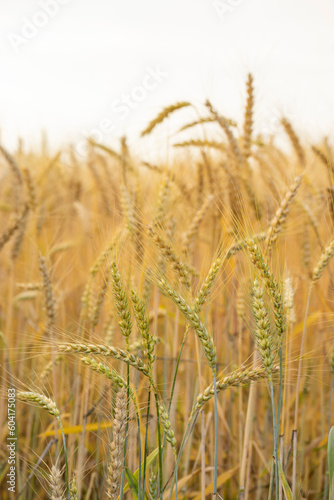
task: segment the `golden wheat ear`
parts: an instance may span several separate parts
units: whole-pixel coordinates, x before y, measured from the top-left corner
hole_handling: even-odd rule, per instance
[[[168,117],[173,113],[179,109],[191,106],[191,103],[184,101],[182,101],[164,108],[158,115],[157,117],[150,122],[144,131],[141,132],[141,137],[148,135],[155,129],[155,127],[161,123]]]
[[[62,475],[60,471],[56,466],[52,466],[51,472],[49,476],[50,488],[50,500],[65,500],[65,496],[64,491],[65,487],[62,480]]]
[[[111,500],[116,500],[118,497],[120,485],[120,480],[123,468],[126,425],[127,421],[127,393],[125,388],[121,388],[116,397],[115,413],[115,417],[113,421],[113,439],[110,448],[110,460],[107,471],[107,485],[108,485],[106,493],[107,497]]]
[[[300,141],[296,133],[291,124],[287,118],[283,117],[281,121],[282,124],[291,142],[299,161],[301,166],[304,167],[306,162],[306,158],[304,150],[301,145]]]
[[[251,149],[253,126],[253,119],[254,97],[253,77],[249,73],[247,81],[247,102],[245,112],[243,131],[243,155],[245,159],[249,158],[251,153]]]

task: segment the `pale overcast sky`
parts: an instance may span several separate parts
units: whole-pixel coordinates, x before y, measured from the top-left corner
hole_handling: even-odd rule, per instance
[[[256,88],[258,130],[274,131],[281,113],[288,115],[299,132],[318,138],[323,135],[332,135],[334,122],[334,0],[141,0],[0,0],[0,39],[1,61],[0,96],[0,125],[2,142],[10,148],[15,147],[18,136],[22,136],[26,143],[37,143],[42,128],[46,129],[53,147],[73,141],[79,142],[94,130],[97,138],[108,144],[114,144],[114,137],[126,133],[134,144],[147,123],[165,105],[181,100],[191,100],[197,105],[208,97],[223,114],[240,120],[245,97],[245,79],[249,71],[253,72]]]

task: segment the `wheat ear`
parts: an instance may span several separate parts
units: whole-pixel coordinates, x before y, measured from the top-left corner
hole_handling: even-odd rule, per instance
[[[225,133],[227,137],[229,144],[237,165],[240,166],[243,164],[244,159],[238,144],[231,130],[228,121],[220,115],[217,112],[213,107],[211,103],[207,100],[205,104],[208,108],[210,112],[215,118],[217,122],[221,127]]]
[[[286,323],[285,314],[282,296],[278,285],[276,282],[274,277],[269,268],[268,264],[265,263],[263,256],[260,250],[253,240],[247,240],[247,245],[251,260],[253,264],[259,272],[266,285],[266,288],[272,300],[274,312],[276,329],[278,336],[282,342],[282,336],[286,329]]]
[[[199,312],[203,307],[207,300],[211,292],[217,278],[220,269],[225,260],[230,258],[243,249],[247,246],[247,239],[239,241],[230,247],[224,255],[220,256],[214,260],[207,275],[198,292],[196,297],[193,302],[193,305],[195,312]],[[260,233],[253,236],[254,240],[261,241],[265,239],[266,233]]]
[[[137,407],[137,404],[134,391],[132,387],[128,385],[126,381],[112,368],[108,366],[101,362],[97,362],[94,358],[87,356],[81,357],[81,361],[93,371],[100,374],[104,376],[113,382],[120,388],[124,388],[129,389],[129,393],[136,407]]]
[[[46,331],[50,331],[55,321],[56,312],[55,307],[56,303],[54,295],[53,288],[49,272],[47,268],[46,261],[45,257],[40,255],[39,258],[39,268],[41,276],[42,276],[44,293],[45,299],[45,303],[48,320],[48,324],[46,330]]]
[[[13,245],[11,255],[13,260],[16,260],[19,255],[24,237],[26,230],[28,222],[29,215],[29,211],[26,211],[20,221],[18,229],[16,233],[15,239]]]
[[[197,139],[195,140],[190,140],[177,143],[176,142],[173,146],[178,148],[187,147],[201,147],[199,148],[207,147],[215,149],[222,151],[226,151],[226,144],[224,143],[211,140],[203,140]],[[216,121],[216,119],[213,120]]]
[[[105,152],[112,157],[118,160],[122,159],[121,158],[120,154],[111,148],[97,142],[91,139],[88,140],[89,144],[95,147],[100,149]]]
[[[54,361],[52,360],[48,363],[45,366],[42,371],[40,375],[40,378],[42,382],[45,382],[46,378],[50,375],[55,365],[56,366],[63,360],[63,356],[59,354],[55,357]]]
[[[96,327],[99,321],[100,316],[103,305],[108,288],[108,278],[104,283],[102,288],[100,289],[92,309],[90,317],[91,325],[93,331]]]
[[[37,200],[36,187],[33,179],[30,172],[27,168],[24,168],[23,171],[24,179],[27,187],[29,203],[28,202],[29,207],[31,210],[35,210],[37,206]]]
[[[73,476],[70,486],[69,495],[70,500],[79,500],[78,491],[76,483],[75,477]]]
[[[4,246],[11,238],[17,230],[19,230],[22,224],[26,218],[29,211],[29,207],[27,204],[19,217],[4,231],[0,237],[0,251]]]
[[[115,262],[111,262],[110,270],[112,281],[112,287],[115,300],[115,303],[120,320],[119,319],[119,324],[122,334],[125,338],[127,343],[129,342],[129,337],[131,333],[132,329],[131,315],[129,307],[126,293],[125,293],[121,277],[117,266]]]
[[[258,380],[263,378],[267,378],[268,375],[266,367],[259,367],[255,368],[246,370],[238,370],[229,375],[222,377],[218,377],[217,382],[217,392],[225,390],[231,387],[234,387],[242,385],[248,385],[250,382]],[[205,403],[211,399],[214,395],[214,384],[212,383],[201,393],[197,397],[196,403],[194,405],[191,414],[190,419],[198,410],[202,408]],[[272,373],[279,370],[279,366],[274,366],[272,369]]]
[[[188,265],[184,263],[176,253],[174,249],[170,246],[168,242],[163,239],[155,230],[152,226],[148,226],[148,231],[150,236],[157,246],[161,252],[165,260],[169,262],[172,268],[177,274],[179,277],[181,282],[189,289],[191,285],[190,274],[190,270]]]
[[[154,211],[152,221],[152,227],[154,228],[163,226],[166,218],[167,212],[169,195],[170,191],[170,176],[166,175],[159,190],[157,204]]]
[[[320,258],[313,271],[312,280],[312,284],[313,284],[318,280],[320,279],[324,270],[333,256],[334,254],[334,237],[329,244],[325,249]]]
[[[148,367],[151,372],[155,358],[154,350],[155,348],[155,341],[154,337],[150,335],[149,330],[149,319],[146,311],[145,304],[139,297],[136,291],[132,289],[131,294],[132,302],[135,314],[136,323],[144,345],[146,350],[146,353],[148,361]]]
[[[182,101],[164,108],[158,115],[158,116],[149,123],[145,130],[141,132],[141,136],[149,135],[155,128],[155,127],[163,121],[169,116],[176,111],[180,109],[186,107],[188,107],[192,104],[188,103],[190,102]]]
[[[253,117],[254,97],[253,78],[251,74],[248,74],[247,85],[247,101],[245,113],[243,132],[243,155],[246,159],[250,156],[253,126]]]
[[[58,420],[60,420],[60,413],[55,402],[49,398],[42,394],[36,392],[32,392],[24,391],[17,393],[17,397],[20,401],[27,402],[31,402],[36,404],[47,411],[50,415],[54,416]]]
[[[196,126],[199,125],[216,122],[216,118],[212,116],[208,116],[210,117],[204,117],[189,123],[181,127],[177,132],[181,132],[188,129]],[[235,127],[237,126],[237,122],[233,120],[226,117],[223,117],[230,127]]]
[[[159,405],[159,415],[163,430],[166,436],[166,440],[170,443],[173,450],[175,461],[177,458],[176,444],[177,442],[175,436],[175,434],[171,426],[171,424],[168,413],[167,412],[163,405]]]
[[[96,259],[91,267],[89,271],[89,277],[83,293],[81,300],[83,309],[87,307],[89,303],[92,286],[93,281],[97,274],[103,267],[110,254],[116,243],[120,237],[120,234],[117,234],[113,241],[106,246],[102,251]]]
[[[107,481],[108,486],[106,493],[107,497],[111,500],[116,500],[118,497],[120,485],[120,481],[123,465],[126,428],[127,418],[127,393],[125,388],[121,388],[116,397],[115,416],[113,423],[113,440],[110,447],[110,461],[108,466]]]
[[[53,465],[49,476],[50,486],[51,491],[50,500],[65,500],[64,489],[64,484],[63,484],[60,470],[55,466]]]
[[[171,288],[169,284],[164,279],[158,279],[157,284],[160,289],[165,295],[169,296],[186,318],[187,319],[197,335],[202,345],[209,365],[215,374],[216,369],[216,348],[213,339],[208,332],[206,328],[193,308],[188,305],[181,295]]]
[[[150,500],[157,500],[158,496],[158,486],[157,477],[156,473],[152,470],[149,479],[149,488]]]
[[[21,185],[23,182],[23,176],[20,168],[17,162],[14,158],[4,147],[0,145],[0,151],[3,155],[11,168],[13,173],[17,179],[18,183]]]
[[[264,298],[264,291],[260,286],[259,282],[256,279],[253,286],[252,309],[256,324],[256,328],[255,335],[257,347],[263,364],[269,375],[271,374],[274,365],[273,342],[272,335],[270,329],[270,323],[268,313],[265,306]]]
[[[295,176],[294,182],[293,182],[281,203],[273,219],[271,220],[265,241],[268,253],[270,253],[272,245],[277,239],[278,235],[282,231],[282,226],[289,212],[289,207],[295,197],[302,180],[302,175]]]
[[[141,359],[121,349],[110,346],[95,344],[81,344],[70,343],[66,344],[59,345],[58,349],[62,352],[70,353],[74,353],[91,354],[100,355],[113,358],[132,366],[145,375],[149,377],[149,373],[147,365],[144,364]]]
[[[192,244],[193,240],[195,236],[198,231],[199,227],[205,216],[209,208],[213,201],[214,197],[213,195],[209,195],[204,201],[202,205],[196,213],[190,224],[188,229],[183,236],[182,249],[185,254],[187,254]]]
[[[301,145],[297,135],[293,128],[291,124],[287,119],[283,117],[281,121],[282,124],[291,142],[296,153],[300,163],[302,167],[305,165],[305,153]]]

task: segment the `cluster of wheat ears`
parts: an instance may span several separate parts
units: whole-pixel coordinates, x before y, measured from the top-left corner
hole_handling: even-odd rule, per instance
[[[250,74],[247,80],[243,126],[220,114],[208,100],[201,108],[183,101],[164,109],[142,133],[144,137],[173,122],[174,114],[195,117],[177,132],[188,140],[176,142],[173,160],[154,165],[135,156],[124,137],[117,151],[89,139],[86,160],[79,159],[73,148],[51,158],[45,146],[41,154],[25,152],[21,142],[12,155],[1,145],[0,215],[1,287],[0,332],[1,407],[0,498],[11,498],[6,483],[8,468],[6,395],[9,387],[16,390],[16,498],[101,499],[173,500],[177,498],[269,499],[330,498],[333,473],[331,415],[334,369],[332,310],[334,286],[329,264],[334,252],[333,226],[334,218],[332,179],[334,166],[328,141],[304,146],[288,120],[282,116],[281,129],[287,140],[287,148],[278,147],[274,136],[267,139],[253,134],[254,83]],[[199,138],[189,140],[190,132]]]

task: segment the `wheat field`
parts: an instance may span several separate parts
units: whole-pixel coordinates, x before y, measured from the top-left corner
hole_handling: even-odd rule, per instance
[[[1,278],[0,355],[1,391],[0,426],[1,432],[0,483],[1,499],[184,499],[331,499],[332,461],[331,417],[334,369],[333,314],[334,287],[331,258],[334,254],[333,159],[329,142],[309,143],[298,137],[291,122],[283,116],[280,126],[288,145],[279,147],[274,137],[254,136],[254,83],[250,74],[245,85],[244,120],[239,124],[221,114],[209,100],[195,122],[186,121],[189,102],[180,102],[162,110],[141,134],[153,137],[164,124],[184,115],[185,123],[171,145],[172,161],[153,165],[140,159],[123,138],[117,150],[89,139],[86,159],[78,156],[74,148],[55,154],[26,152],[21,143],[13,153],[1,145],[0,219]],[[15,433],[15,493],[8,489],[11,469],[8,441],[12,428]],[[15,394],[15,421],[10,416],[8,397]]]

